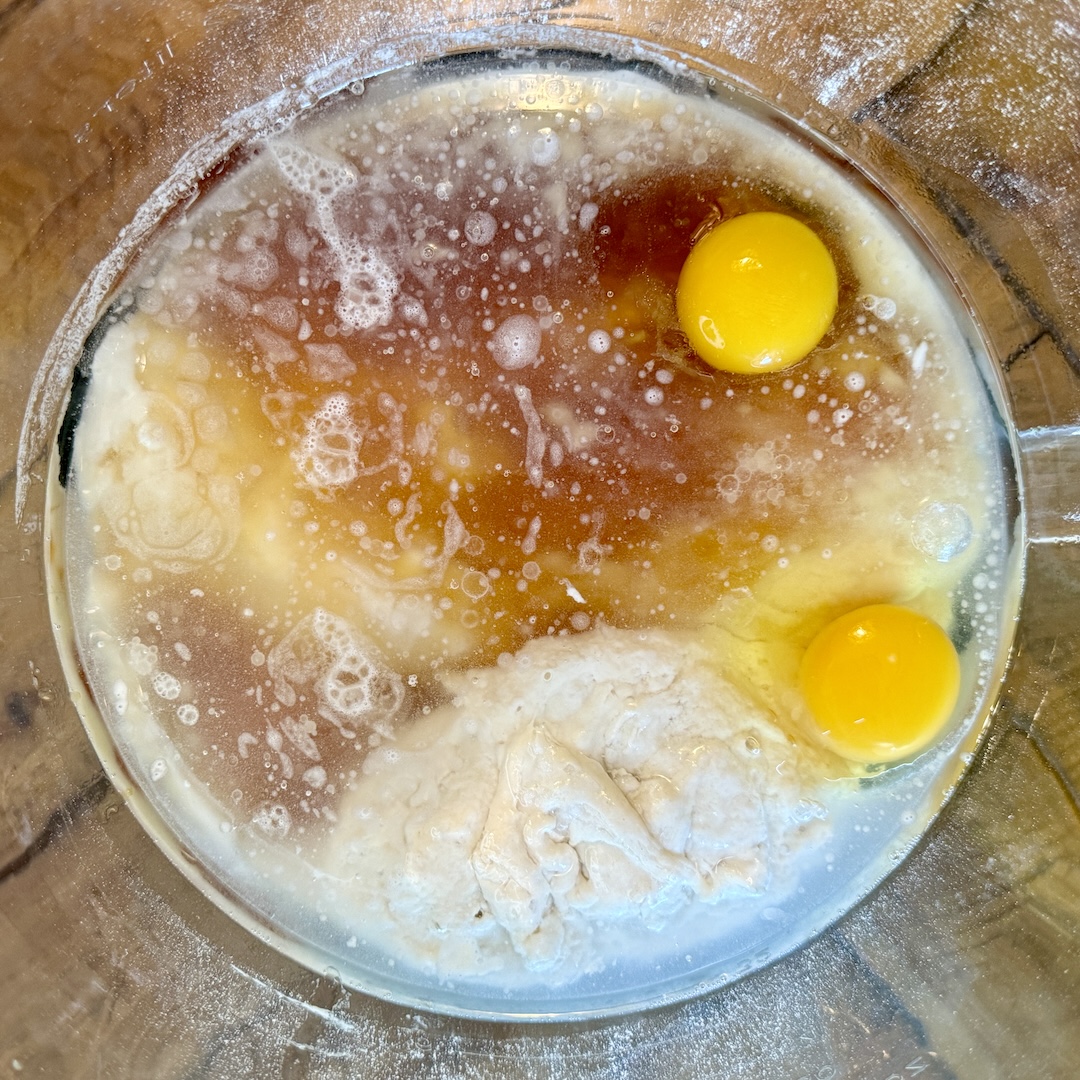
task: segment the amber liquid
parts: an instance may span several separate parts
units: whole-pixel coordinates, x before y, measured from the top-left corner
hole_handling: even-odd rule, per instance
[[[242,515],[236,544],[199,567],[138,568],[119,544],[128,591],[116,636],[139,643],[178,676],[179,689],[162,713],[162,724],[212,790],[246,819],[268,803],[286,806],[298,830],[328,817],[371,746],[441,699],[440,670],[491,665],[535,636],[578,633],[594,626],[692,628],[706,620],[726,591],[745,589],[789,556],[842,535],[845,494],[865,463],[895,453],[918,458],[947,448],[930,424],[916,441],[905,436],[923,404],[912,395],[904,314],[888,323],[869,313],[846,256],[841,219],[773,182],[740,174],[722,155],[660,154],[627,185],[594,147],[572,156],[568,112],[536,117],[476,111],[472,124],[450,117],[442,136],[412,147],[383,115],[356,113],[336,149],[361,179],[327,204],[284,184],[268,157],[225,176],[245,199],[185,223],[190,239],[137,284],[150,341],[137,362],[141,386],[194,415],[195,442],[211,452],[202,474],[228,474],[239,486]],[[807,221],[828,244],[841,272],[840,312],[815,354],[788,373],[750,378],[719,374],[693,355],[675,321],[673,289],[697,231],[725,217],[755,209],[780,209]],[[405,705],[388,726],[327,724],[308,689],[285,702],[266,659],[315,606],[345,620],[369,641],[405,685]],[[343,287],[326,223],[393,257],[398,289],[387,318],[361,330],[337,317]],[[535,134],[533,159],[508,161],[506,144],[523,121]],[[548,128],[564,135],[557,166],[544,159]]]

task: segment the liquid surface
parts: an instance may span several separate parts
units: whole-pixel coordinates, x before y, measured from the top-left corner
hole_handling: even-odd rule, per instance
[[[799,663],[812,638],[833,619],[867,604],[901,605],[944,628],[961,652],[963,692],[951,737],[975,714],[997,646],[1004,534],[992,421],[963,336],[919,261],[885,219],[822,161],[739,112],[629,73],[489,73],[427,86],[397,75],[324,109],[237,161],[161,236],[108,316],[76,438],[66,514],[67,573],[80,654],[113,737],[171,826],[253,907],[357,972],[401,963],[424,978],[552,987],[641,966],[630,982],[728,958],[773,934],[759,920],[790,903],[780,940],[789,946],[901,835],[884,810],[920,800],[934,768],[874,783],[825,743],[799,688]],[[726,374],[698,357],[680,328],[675,289],[695,239],[717,224],[759,211],[780,212],[812,229],[836,265],[838,310],[809,356],[777,374]]]

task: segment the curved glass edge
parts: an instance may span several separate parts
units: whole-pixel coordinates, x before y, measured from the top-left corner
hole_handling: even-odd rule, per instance
[[[983,343],[985,353],[974,358],[999,414],[1000,430],[1008,448],[1004,461],[1020,461],[1021,451],[1008,416],[1006,389],[992,347],[979,330],[978,309],[966,290],[963,270],[937,242],[942,223],[932,224],[931,206],[922,205],[917,190],[899,192],[873,153],[863,160],[843,143],[844,122],[833,120],[824,132],[812,123],[810,111],[796,118],[781,113],[741,78],[688,54],[668,52],[609,32],[543,27],[530,33],[508,27],[486,42],[478,42],[476,30],[448,37],[423,35],[401,45],[400,54],[378,51],[379,67],[365,66],[363,58],[344,66],[339,62],[318,77],[300,95],[279,95],[250,109],[227,126],[227,134],[184,155],[175,178],[159,190],[80,295],[53,342],[38,381],[53,388],[48,410],[55,414],[64,401],[54,395],[58,377],[64,391],[82,343],[99,316],[103,301],[119,284],[132,256],[174,207],[177,193],[186,190],[241,141],[291,123],[298,113],[355,81],[416,62],[417,57],[438,64],[443,57],[477,53],[496,44],[502,57],[514,63],[558,53],[611,58],[623,64],[640,64],[678,79],[686,79],[714,94],[747,97],[833,161],[865,178],[900,219],[972,319],[972,338]],[[314,954],[308,945],[281,936],[196,863],[186,845],[169,830],[116,751],[88,691],[73,649],[60,645],[61,659],[76,706],[105,770],[142,825],[181,873],[228,915],[262,941],[306,967],[341,977],[330,956]],[[606,1005],[592,1002],[583,1010],[507,1008],[494,1001],[480,1007],[421,997],[394,982],[354,986],[396,1004],[479,1020],[569,1021],[610,1017],[665,1006],[714,991],[782,958],[808,938],[802,933],[797,940],[735,970],[693,980],[643,998]],[[943,775],[933,798],[930,821],[949,799],[987,728],[996,691],[1007,669],[1008,649],[1002,649],[995,665],[992,685],[958,747],[957,769]],[[1024,496],[1019,475],[1005,476],[1014,528],[1012,588],[1002,622],[1012,627],[1019,607],[1025,530]],[[930,822],[923,817],[901,848],[882,865],[870,868],[856,890],[863,897],[869,895],[917,843]],[[43,398],[38,393],[30,404],[23,433],[28,462],[37,460],[32,437],[35,423],[41,423]],[[847,913],[848,906],[822,920],[810,936],[820,933]],[[52,521],[46,531],[47,546],[62,532]],[[50,605],[67,601],[50,594]]]

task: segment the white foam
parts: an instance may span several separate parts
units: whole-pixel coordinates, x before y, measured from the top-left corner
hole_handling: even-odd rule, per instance
[[[589,349],[596,354],[601,355],[608,352],[611,346],[611,336],[607,331],[598,329],[591,332],[588,337],[587,342]]]
[[[540,418],[532,401],[531,393],[528,387],[518,385],[514,386],[514,394],[527,425],[525,468],[529,481],[533,486],[540,487],[543,481],[543,459],[547,443],[547,437],[543,430]]]
[[[327,239],[339,258],[341,287],[335,306],[335,312],[345,325],[358,330],[365,330],[387,323],[392,315],[394,299],[398,291],[398,277],[392,268],[381,256],[374,246],[357,242],[344,243],[339,238],[337,244]]]
[[[290,187],[311,200],[315,227],[327,246],[334,261],[340,287],[334,310],[336,315],[346,326],[359,330],[367,330],[389,321],[399,286],[398,274],[373,245],[363,242],[339,228],[334,211],[334,200],[341,194],[355,187],[358,179],[356,169],[346,161],[318,155],[291,142],[283,142],[272,147],[274,159]]]
[[[280,140],[271,144],[271,150],[274,160],[290,187],[309,198],[320,201],[331,200],[341,193],[356,186],[358,179],[357,171],[352,165],[342,160],[319,156],[294,142]]]
[[[586,202],[581,206],[578,216],[578,222],[581,229],[588,230],[595,221],[599,212],[599,208],[597,204],[592,202]]]
[[[559,136],[549,129],[543,129],[533,140],[530,147],[530,155],[534,164],[543,167],[547,167],[556,163],[562,157],[562,145]]]
[[[470,243],[479,246],[487,245],[494,239],[497,229],[497,222],[493,215],[485,211],[475,211],[466,218],[464,229],[466,237]]]
[[[350,358],[342,346],[336,343],[307,344],[304,348],[308,373],[314,380],[322,382],[336,382],[345,380],[356,373],[358,367]]]
[[[290,709],[296,705],[302,692],[314,692],[318,715],[331,722],[348,737],[354,737],[358,726],[373,727],[387,722],[399,712],[405,697],[403,681],[388,665],[377,648],[350,623],[319,606],[298,623],[288,635],[271,650],[267,657],[267,666],[278,701]],[[295,726],[288,736],[294,740],[304,730]]]
[[[516,370],[538,363],[542,334],[539,322],[535,317],[524,314],[516,314],[504,320],[494,332],[489,345],[497,364],[507,370]]]
[[[351,401],[345,393],[337,393],[329,396],[311,418],[306,422],[304,435],[292,453],[292,458],[303,480],[317,492],[326,493],[349,484],[358,477],[360,462],[359,453],[363,440],[360,430],[351,417]]]

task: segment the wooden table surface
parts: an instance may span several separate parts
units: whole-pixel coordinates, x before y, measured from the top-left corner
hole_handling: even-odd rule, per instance
[[[347,52],[351,43],[399,41],[420,23],[377,5],[111,0],[8,0],[0,6],[0,667],[0,1078],[551,1077],[906,1079],[1074,1078],[1080,1073],[1080,458],[1071,441],[1080,413],[1080,9],[1075,0],[832,0],[748,0],[538,5],[531,23],[608,25],[614,12],[633,33],[722,58],[736,75],[766,72],[849,125],[886,140],[924,171],[932,195],[971,255],[972,272],[993,278],[1004,299],[993,315],[1025,456],[1032,534],[1017,653],[989,734],[958,793],[905,865],[845,920],[794,956],[712,997],[620,1021],[535,1028],[444,1019],[375,1002],[283,959],[229,922],[156,851],[103,773],[67,697],[45,608],[42,562],[40,461],[32,464],[27,511],[15,524],[17,438],[40,357],[84,281],[179,155],[221,117]],[[443,32],[471,20],[512,23],[501,4],[424,4]]]

